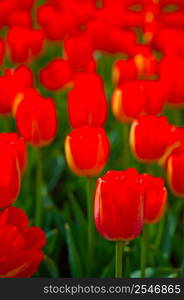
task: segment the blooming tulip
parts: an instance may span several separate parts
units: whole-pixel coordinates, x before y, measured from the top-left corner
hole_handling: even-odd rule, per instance
[[[74,81],[74,88],[70,92],[68,96],[68,111],[70,123],[73,128],[81,127],[87,125],[91,126],[100,127],[104,124],[107,116],[107,103],[102,79],[98,75],[89,73],[80,73],[79,75],[75,76]]]
[[[11,143],[6,143],[7,142],[2,140],[4,139],[0,140],[0,209],[4,208],[10,205],[15,201],[18,196],[20,189],[21,180],[20,173],[20,161],[18,157],[18,154],[16,150],[16,146],[12,146]]]
[[[129,81],[131,82],[126,82],[124,83],[120,86],[116,88],[113,94],[112,99],[112,110],[114,115],[117,119],[118,121],[128,123],[132,122],[135,119],[143,112],[144,105],[146,100],[145,97],[144,87],[140,84],[139,85],[139,81]]]
[[[155,223],[159,221],[163,215],[165,210],[167,198],[167,191],[165,186],[164,185],[164,180],[161,178],[154,177],[148,174],[142,174],[142,179],[144,187],[144,222],[147,223]]]
[[[18,134],[14,133],[0,133],[0,149],[2,149],[6,147],[10,147],[14,150],[16,157],[21,173],[25,170],[27,157],[26,147],[24,139],[19,137]]]
[[[98,231],[105,239],[112,240],[121,241],[134,239],[138,235],[139,235],[142,229],[144,215],[143,214],[144,203],[143,202],[143,194],[141,181],[138,172],[134,169],[129,169],[125,171],[108,171],[103,177],[98,179],[96,186],[94,208],[95,223]]]
[[[57,122],[56,109],[53,100],[48,98],[46,99],[40,96],[36,90],[27,89],[22,93],[18,93],[17,98],[18,104],[15,103],[16,107],[14,110],[17,127],[20,133],[24,138],[28,142],[33,145],[37,147],[41,147],[49,144],[55,138],[57,130]]]
[[[166,165],[166,171],[169,184],[170,187],[174,194],[175,194],[178,196],[183,197],[184,195],[184,177],[182,172],[180,171],[183,169],[184,165],[184,145],[183,142],[180,146],[173,150],[167,159],[166,162],[165,167]]]
[[[44,42],[45,38],[44,34],[42,30],[35,30],[27,28],[20,27],[16,26],[18,27],[12,27],[9,31],[7,35],[7,41],[11,55],[12,61],[15,62],[20,63],[25,62],[32,58],[34,56],[38,55],[43,49]],[[17,40],[19,40],[18,44]]]
[[[1,256],[0,265],[0,278],[19,278],[30,277],[36,273],[39,266],[43,258],[43,254],[42,249],[45,245],[46,240],[45,235],[43,231],[37,227],[28,227],[28,220],[26,214],[20,209],[14,207],[10,207],[0,212],[0,242],[1,246],[0,251]]]
[[[53,60],[50,63],[40,71],[40,80],[43,85],[48,89],[51,90],[55,90],[63,88],[65,86],[71,81],[72,77],[72,71],[67,61],[58,58]]]
[[[22,91],[23,89],[28,88],[32,88],[34,84],[33,79],[33,75],[31,71],[28,67],[21,65],[20,66],[14,69],[6,69],[5,71],[5,75],[0,77],[0,114],[8,114],[12,112],[12,107],[17,93]]]
[[[70,168],[76,175],[81,176],[97,176],[103,169],[108,159],[109,153],[109,142],[104,130],[102,128],[98,128],[86,126],[84,127],[78,128],[71,131],[67,136],[65,142],[65,152],[67,163]]]
[[[172,126],[170,125],[165,117],[158,117],[150,115],[142,116],[133,122],[130,133],[130,145],[133,152],[137,159],[147,162],[157,161],[163,156],[167,148],[172,130]]]

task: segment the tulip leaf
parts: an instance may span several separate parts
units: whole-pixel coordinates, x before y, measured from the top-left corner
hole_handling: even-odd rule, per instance
[[[68,252],[70,265],[70,269],[72,276],[72,277],[76,278],[81,277],[83,276],[83,272],[82,265],[78,250],[76,246],[76,244],[74,240],[73,234],[69,225],[67,223],[65,226],[66,236],[66,240],[68,248]]]
[[[59,272],[58,267],[54,261],[49,257],[46,255],[45,254],[44,260],[47,270],[52,278],[59,278],[60,276]]]

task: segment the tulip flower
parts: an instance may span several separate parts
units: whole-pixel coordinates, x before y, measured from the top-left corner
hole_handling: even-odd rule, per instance
[[[57,90],[62,88],[69,84],[72,79],[72,71],[67,61],[58,58],[53,60],[50,63],[40,71],[40,80],[43,86],[50,90]]]
[[[130,144],[132,151],[137,159],[148,163],[151,162],[158,161],[164,154],[167,148],[171,134],[172,128],[165,117],[158,117],[150,115],[145,116],[140,117],[132,123],[130,134]]]
[[[95,206],[94,210],[95,216],[95,223],[98,230],[101,235],[105,238],[109,240],[122,241],[130,240],[136,238],[140,233],[142,228],[143,222],[143,198],[141,181],[138,172],[134,169],[129,169],[125,171],[108,171],[103,177],[98,179],[96,186],[95,197]]]
[[[24,139],[19,137],[18,134],[14,133],[0,133],[0,149],[6,149],[6,147],[11,147],[13,151],[14,151],[16,156],[16,160],[19,166],[21,173],[23,173],[26,167],[27,155],[26,147]]]
[[[32,19],[31,15],[28,11],[24,10],[14,10],[10,15],[8,18],[8,26],[12,27],[16,27],[16,26],[20,27],[24,27],[31,28],[32,26]]]
[[[14,107],[15,105],[14,111],[16,122],[17,127],[20,133],[24,138],[29,143],[36,147],[41,147],[47,145],[52,142],[56,135],[57,129],[57,122],[56,109],[53,100],[49,98],[45,98],[41,97],[37,91],[33,89],[28,89],[23,92],[18,94],[17,97],[18,105],[15,100]]]
[[[17,93],[22,91],[23,89],[28,88],[32,88],[34,84],[33,79],[33,75],[31,71],[28,67],[21,65],[20,66],[14,69],[6,69],[5,72],[4,76],[0,76],[0,114],[4,114],[5,115],[11,113],[12,111],[13,104]]]
[[[122,277],[122,241],[128,241],[134,239],[140,234],[142,229],[144,216],[143,213],[144,206],[142,184],[138,172],[134,169],[129,169],[125,171],[108,171],[103,177],[98,179],[95,192],[94,201],[94,214],[96,227],[100,234],[106,239],[116,241],[116,277]]]
[[[129,81],[131,82],[126,82],[121,85],[115,89],[115,90],[112,97],[112,110],[114,115],[118,121],[125,123],[130,123],[139,116],[140,116],[143,111],[144,105],[146,100],[144,88],[139,82],[140,81]]]
[[[48,38],[52,40],[59,40],[57,41],[63,40],[67,35],[68,34],[72,33],[75,27],[75,21],[70,12],[66,12],[61,10],[56,9],[54,6],[47,4],[40,7],[37,13],[38,21],[39,23],[42,27],[47,37]]]
[[[0,141],[0,209],[4,208],[11,205],[13,203],[14,203],[17,198],[20,191],[21,180],[20,167],[20,161],[18,157],[18,154],[16,150],[16,145],[12,147],[11,143],[6,143],[3,139],[1,140]]]
[[[183,197],[184,195],[184,177],[181,171],[184,165],[184,143],[182,143],[182,144],[171,152],[166,161],[165,167],[169,185],[171,189],[174,194],[180,197]]]
[[[167,56],[161,61],[160,66],[160,79],[162,84],[162,88],[165,95],[165,100],[170,104],[176,106],[183,106],[184,102],[184,84],[183,71],[182,71],[184,67],[184,59],[177,55],[172,54]]]
[[[85,35],[86,36],[81,35],[83,36],[71,37],[65,40],[64,45],[65,55],[68,62],[73,72],[84,72],[89,70],[94,71],[96,67],[95,62],[93,56],[93,49],[90,38],[89,37]]]
[[[129,60],[119,60],[115,62],[112,73],[113,81],[116,85],[120,85],[124,83],[126,81],[134,81],[137,79],[138,75],[137,69],[135,63],[136,62],[132,59],[127,59]]]
[[[13,27],[8,31],[7,38],[7,42],[11,55],[12,61],[18,63],[26,62],[33,57],[39,54],[43,49],[44,42],[45,38],[44,34],[42,30],[35,30],[27,28],[19,27]],[[17,40],[19,40],[18,44]]]
[[[5,52],[5,47],[4,42],[1,38],[0,40],[0,66],[2,63],[4,58]]]
[[[90,126],[99,127],[103,126],[107,116],[107,102],[104,89],[103,82],[100,76],[95,74],[87,73],[81,73],[74,77],[74,88],[69,92],[68,97],[68,111],[70,123],[73,128],[81,127],[86,125]]]
[[[40,228],[36,227],[28,227],[28,220],[26,214],[20,209],[14,207],[10,207],[0,212],[0,239],[1,247],[0,251],[1,255],[0,266],[0,278],[19,278],[30,277],[34,275],[37,271],[40,264],[43,259],[43,253],[42,249],[45,245],[46,239],[44,232]]]
[[[167,198],[167,191],[165,186],[164,185],[164,180],[161,178],[154,177],[148,174],[143,174],[142,177],[144,188],[144,223],[148,223],[149,224],[158,222],[162,217],[165,211],[166,204]]]
[[[102,171],[105,166],[109,156],[109,142],[104,130],[102,128],[98,128],[86,126],[84,127],[78,128],[71,131],[67,136],[65,142],[65,152],[67,163],[70,168],[76,175],[81,176],[87,176],[91,177],[96,176]]]

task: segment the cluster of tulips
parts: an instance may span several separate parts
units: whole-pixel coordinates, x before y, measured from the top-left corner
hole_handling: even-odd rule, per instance
[[[0,62],[1,66],[0,87],[0,114],[5,119],[8,114],[15,120],[17,132],[0,133],[0,255],[0,277],[30,277],[35,274],[44,256],[43,250],[46,240],[44,232],[39,228],[42,224],[43,203],[41,193],[38,193],[34,223],[37,227],[29,227],[26,214],[20,209],[12,206],[20,193],[22,176],[26,170],[27,152],[26,147],[27,143],[37,149],[39,159],[40,148],[47,146],[55,139],[58,129],[58,119],[54,96],[61,90],[67,91],[68,118],[72,129],[67,135],[64,143],[66,162],[75,175],[86,177],[88,185],[88,219],[87,260],[89,264],[89,277],[91,262],[94,258],[95,224],[99,233],[106,239],[116,241],[116,277],[122,277],[122,249],[124,244],[140,235],[144,225],[159,222],[165,211],[167,199],[167,192],[164,181],[161,177],[155,177],[147,173],[141,174],[134,168],[119,171],[111,170],[97,180],[95,190],[93,190],[93,180],[101,174],[108,161],[110,153],[110,142],[104,128],[108,113],[108,103],[103,79],[98,73],[98,58],[104,52],[111,56],[122,55],[123,58],[116,60],[112,68],[112,78],[114,86],[111,102],[113,114],[123,127],[130,126],[129,142],[133,155],[144,164],[157,163],[165,170],[171,190],[177,195],[184,197],[184,176],[181,172],[184,161],[184,129],[171,124],[162,114],[167,105],[172,105],[179,110],[184,105],[184,77],[182,73],[184,64],[184,0],[49,0],[39,6],[36,0],[2,0],[0,4],[0,27],[3,33],[0,42]],[[60,56],[55,57],[39,70],[38,77],[39,82],[53,97],[43,97],[38,88],[32,68],[36,60],[41,58],[45,51],[57,44],[60,48]],[[141,275],[145,277],[146,259],[146,244],[143,236],[143,252],[141,260]],[[11,63],[11,68],[7,66],[7,62]],[[166,9],[172,5],[172,10]]]

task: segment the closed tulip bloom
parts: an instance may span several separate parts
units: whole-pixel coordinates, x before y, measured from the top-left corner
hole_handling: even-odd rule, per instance
[[[116,85],[120,85],[124,83],[126,81],[132,81],[137,80],[138,74],[137,68],[134,60],[133,59],[130,59],[126,60],[120,60],[116,61],[114,65],[113,64],[113,69],[112,73],[113,81]]]
[[[81,176],[97,176],[102,171],[106,164],[109,156],[109,151],[110,145],[104,129],[86,126],[84,127],[78,128],[71,131],[67,136],[65,142],[65,152],[67,163],[70,168],[76,175]]]
[[[168,145],[171,133],[172,127],[168,122],[165,117],[158,117],[150,115],[145,116],[140,117],[132,123],[130,134],[130,145],[133,153],[137,159],[146,162],[150,162],[159,160],[164,155]]]
[[[46,35],[46,37],[52,40],[56,40],[60,41],[64,39],[68,34],[72,33],[75,27],[75,20],[71,13],[71,12],[56,9],[54,6],[47,4],[46,5],[42,5],[38,10],[37,15],[38,21],[39,23],[43,29]]]
[[[72,79],[72,71],[67,61],[66,61],[62,59],[59,58],[52,60],[49,64],[40,71],[40,80],[43,86],[44,86],[49,90],[57,90],[62,88],[66,86]]]
[[[179,147],[173,150],[166,161],[165,167],[168,181],[170,187],[173,193],[180,197],[183,197],[184,195],[184,177],[182,172],[184,165],[184,144],[182,143]]]
[[[165,97],[165,93],[163,89],[162,81],[158,80],[145,80],[143,81],[139,80],[139,84],[144,88],[145,96],[146,100],[144,104],[144,111],[146,114],[157,115],[161,113],[163,111],[166,100]]]
[[[28,11],[24,10],[14,10],[10,15],[8,18],[8,26],[12,27],[16,26],[20,27],[24,27],[31,28],[32,26],[32,19],[31,15]]]
[[[17,133],[0,133],[0,149],[6,149],[6,147],[11,147],[15,154],[17,162],[19,166],[21,173],[23,173],[26,167],[27,155],[26,147],[24,139],[19,137]]]
[[[20,190],[21,180],[20,166],[18,157],[14,147],[9,143],[3,145],[0,140],[0,209],[4,208],[11,205],[13,203],[14,203],[18,196]]]
[[[52,142],[56,135],[57,131],[57,121],[56,108],[54,103],[52,99],[48,98],[44,98],[40,96],[38,92],[35,90],[26,89],[24,92],[17,95],[17,99],[21,99],[20,100],[16,106],[16,109],[14,109],[15,113],[16,124],[19,131],[25,140],[31,144],[36,147],[40,147],[45,146]]]
[[[113,113],[117,120],[124,123],[130,123],[139,116],[140,116],[143,111],[144,106],[146,99],[144,88],[139,82],[140,81],[129,81],[131,82],[126,82],[116,88],[112,96],[112,103],[111,101],[112,109]]]
[[[34,84],[34,82],[33,75],[31,71],[28,67],[21,65],[20,66],[14,69],[6,69],[4,75],[0,77],[0,114],[10,114],[12,111],[13,104],[17,93],[21,91],[26,88],[32,88]]]
[[[162,217],[165,211],[167,198],[167,190],[165,186],[164,185],[164,181],[162,178],[158,177],[154,177],[148,174],[144,174],[141,176],[142,178],[144,189],[144,223],[148,223],[149,224],[158,222]]]
[[[4,58],[5,52],[5,47],[4,42],[1,38],[0,40],[0,66],[2,63]]]
[[[36,227],[28,227],[28,220],[26,214],[20,209],[14,207],[10,207],[0,212],[0,245],[1,243],[0,252],[1,257],[0,264],[0,278],[26,278],[30,277],[36,273],[40,264],[43,259],[43,253],[42,249],[45,245],[46,239],[44,232],[40,228]]]
[[[154,55],[152,54],[150,49],[145,47],[141,47],[140,45],[140,49],[138,53],[136,55],[135,53],[134,59],[136,66],[138,75],[138,79],[151,79],[158,74],[158,64]]]
[[[143,214],[144,203],[143,202],[143,194],[141,181],[138,172],[134,169],[129,169],[125,171],[108,171],[103,177],[98,179],[97,181],[94,200],[94,210],[95,222],[97,229],[101,235],[105,238],[109,240],[122,241],[131,240],[137,237],[141,233],[143,222],[144,215]]]
[[[100,127],[104,125],[107,115],[107,102],[104,89],[103,82],[100,76],[95,74],[87,73],[80,73],[79,75],[75,76],[74,81],[74,88],[69,92],[68,97],[68,108],[69,120],[72,127],[75,128],[81,127],[87,125],[89,126]]]
[[[31,59],[35,56],[39,54],[43,49],[45,39],[44,32],[41,30],[36,30],[15,26],[17,27],[13,27],[8,31],[7,38],[7,43],[11,54],[11,58],[13,62],[20,63],[26,62]],[[19,40],[18,44],[17,40]]]
[[[73,72],[81,72],[88,71],[90,68],[92,63],[94,66],[94,70],[92,71],[95,71],[95,65],[93,57],[93,49],[90,38],[89,37],[85,35],[80,35],[82,36],[71,37],[65,40],[64,45],[64,47],[66,58]]]

